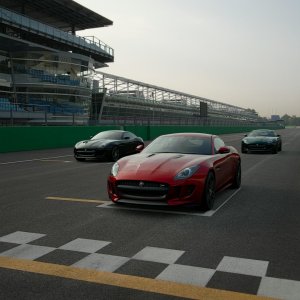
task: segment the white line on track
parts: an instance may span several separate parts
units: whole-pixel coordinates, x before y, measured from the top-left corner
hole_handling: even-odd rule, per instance
[[[60,156],[50,157],[34,159],[26,160],[14,161],[8,162],[4,162],[0,163],[0,165],[14,164],[21,163],[37,161],[50,160],[56,159],[59,158],[70,157],[74,155],[63,155],[65,156]]]
[[[237,190],[231,195],[218,207],[217,208],[217,209],[211,211],[213,212],[212,215],[214,214],[223,206],[237,194],[241,189],[240,187],[238,190]]]
[[[222,207],[238,193],[241,189],[240,187],[238,190],[237,190],[232,194],[218,207],[214,210],[210,210],[205,212],[192,212],[192,210],[187,212],[180,211],[164,210],[159,209],[143,208],[137,208],[122,206],[123,207],[116,205],[118,204],[107,203],[97,206],[99,208],[119,209],[128,210],[138,211],[151,212],[160,213],[171,214],[186,215],[204,217],[211,217]]]
[[[123,207],[116,205],[118,204],[103,204],[96,207],[101,208],[106,208],[110,209],[127,210],[136,211],[151,212],[158,213],[171,214],[184,215],[199,216],[203,216],[210,217],[211,216],[209,212],[201,213],[185,212],[177,211],[163,210],[159,209],[141,208],[137,208],[122,206]]]

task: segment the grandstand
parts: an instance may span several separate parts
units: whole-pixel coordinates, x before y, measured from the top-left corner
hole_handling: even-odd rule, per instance
[[[168,89],[101,72],[99,69],[114,61],[114,50],[109,46],[95,37],[84,37],[76,34],[80,30],[110,26],[113,22],[72,0],[1,0],[0,5],[0,121],[4,124],[95,124],[166,124],[236,125],[256,123],[262,121],[255,111]]]
[[[48,121],[54,120],[58,117],[67,116],[73,114],[87,118],[92,96],[94,70],[106,66],[110,62],[114,62],[114,50],[109,46],[95,37],[84,37],[76,35],[77,31],[87,29],[112,25],[112,21],[71,0],[46,0],[40,1],[30,0],[1,0],[0,5],[0,116],[2,120],[13,115],[16,121],[39,121],[41,111],[43,116],[47,115]]]
[[[99,86],[105,92],[103,100],[98,101],[98,114],[97,119],[103,124],[113,121],[118,124],[122,123],[127,124],[174,124],[197,125],[249,125],[264,121],[255,111],[196,96],[165,88],[105,73],[100,71],[96,71],[95,79],[99,82]]]

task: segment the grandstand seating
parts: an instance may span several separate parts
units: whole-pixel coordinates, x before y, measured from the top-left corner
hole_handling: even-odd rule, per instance
[[[67,102],[59,103],[55,103],[51,101],[46,101],[41,99],[35,98],[30,98],[30,102],[25,104],[20,102],[16,104],[11,103],[8,98],[0,97],[0,111],[6,112],[10,111],[17,112],[46,112],[55,115],[66,115],[66,116],[75,114],[76,115],[84,115],[84,108],[80,105],[75,103]]]
[[[23,65],[19,64],[14,64],[14,68],[17,73],[22,74],[26,74],[30,75],[34,78],[36,78],[40,80],[38,81],[44,82],[48,82],[58,84],[74,86],[79,86],[80,84],[80,80],[76,79],[71,79],[70,75],[60,74],[56,75],[49,73],[44,70],[32,68],[27,68]]]
[[[30,104],[38,110],[40,110],[48,112],[55,115],[59,114],[62,115],[72,115],[74,114],[79,115],[84,113],[84,109],[81,105],[70,102],[66,102],[58,103],[52,101],[54,100],[51,99],[47,101],[42,99],[36,98],[30,98]]]
[[[16,104],[12,104],[9,100],[8,98],[2,98],[4,97],[0,98],[0,111],[23,111],[25,110],[20,107],[20,106]]]

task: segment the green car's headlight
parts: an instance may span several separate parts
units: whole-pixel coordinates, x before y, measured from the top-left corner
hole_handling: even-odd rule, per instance
[[[197,165],[195,166],[193,166],[185,168],[178,173],[177,174],[174,179],[177,180],[187,179],[188,178],[192,176],[199,168],[199,166]]]
[[[116,162],[112,167],[111,171],[111,175],[116,176],[118,174],[119,168],[119,164]]]

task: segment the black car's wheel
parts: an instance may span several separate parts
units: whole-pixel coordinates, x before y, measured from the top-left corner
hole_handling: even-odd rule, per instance
[[[86,159],[82,158],[74,157],[77,161],[84,161]]]
[[[239,162],[237,167],[235,175],[232,183],[231,188],[238,189],[240,187],[241,183],[241,163]]]
[[[278,151],[282,151],[282,144],[280,143]]]
[[[215,195],[215,177],[213,173],[211,172],[209,172],[206,179],[205,188],[203,193],[202,202],[202,208],[206,210],[208,210],[212,209],[214,205]]]
[[[277,144],[273,147],[272,152],[273,154],[277,154],[278,150],[278,148]]]
[[[241,146],[241,152],[243,153],[247,153],[247,149],[243,146]]]
[[[117,161],[120,157],[120,152],[119,148],[115,146],[115,148],[114,146],[111,152],[111,160],[113,161]]]

